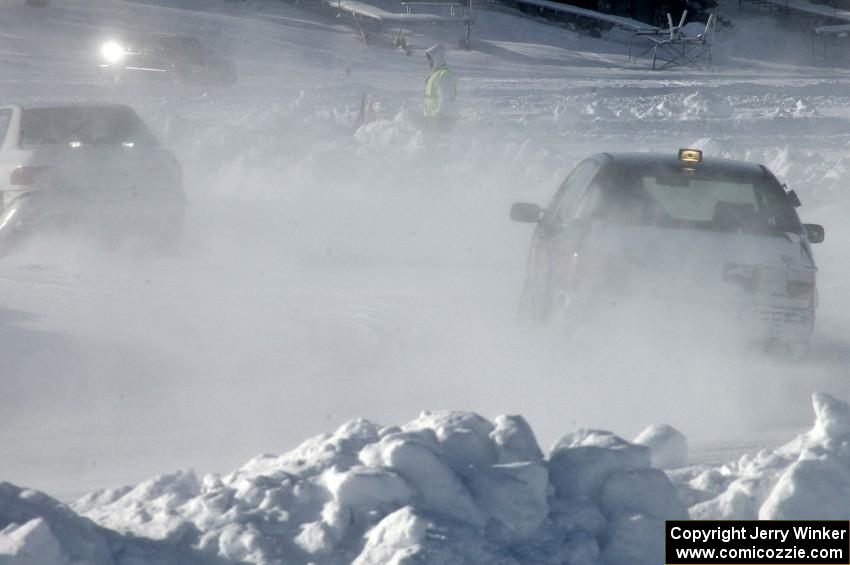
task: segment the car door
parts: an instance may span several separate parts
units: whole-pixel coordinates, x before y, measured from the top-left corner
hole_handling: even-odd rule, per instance
[[[574,220],[576,209],[588,187],[602,167],[605,157],[594,157],[581,162],[565,180],[558,190],[535,231],[528,260],[526,282],[523,294],[523,305],[532,317],[541,321],[547,320],[554,309],[563,303],[567,289],[572,257],[580,242],[583,231],[579,223]]]
[[[9,182],[11,174],[17,164],[10,152],[13,144],[7,138],[10,134],[11,126],[14,116],[14,112],[12,108],[0,108],[0,190],[6,188]],[[4,198],[0,197],[0,210],[2,210]]]

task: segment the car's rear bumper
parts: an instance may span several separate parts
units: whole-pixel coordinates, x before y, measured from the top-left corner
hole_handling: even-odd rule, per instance
[[[88,201],[53,195],[48,192],[35,192],[22,195],[11,202],[3,213],[8,216],[14,209],[13,221],[6,227],[19,232],[35,232],[59,230],[85,231],[98,234],[142,234],[154,236],[160,233],[178,230],[182,227],[186,205],[182,199],[172,198],[140,198],[110,201]]]

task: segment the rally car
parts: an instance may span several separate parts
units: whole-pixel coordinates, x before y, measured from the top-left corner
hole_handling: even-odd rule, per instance
[[[160,146],[152,133],[132,109],[123,104],[76,104],[0,105],[0,251],[9,251],[25,237],[37,232],[59,229],[81,229],[109,236],[140,235],[158,244],[171,245],[181,231],[185,205],[182,183],[182,168],[174,155]]]
[[[233,62],[215,55],[195,38],[186,36],[159,34],[142,34],[119,39],[110,39],[100,45],[98,72],[108,80],[116,82],[126,81],[135,78],[168,81],[183,84],[193,84],[227,86],[235,84],[239,79]]]
[[[686,312],[727,313],[735,320],[735,331],[745,331],[762,342],[799,356],[807,351],[814,324],[817,303],[816,266],[810,245],[824,241],[823,226],[801,223],[795,210],[801,202],[763,165],[720,159],[704,159],[700,150],[683,149],[676,155],[641,153],[599,154],[582,161],[565,180],[546,209],[530,203],[516,203],[511,209],[511,219],[535,224],[520,309],[526,318],[540,322],[592,320],[601,311],[623,308],[626,303],[639,301],[655,305],[643,321],[655,324],[671,304],[684,304]]]

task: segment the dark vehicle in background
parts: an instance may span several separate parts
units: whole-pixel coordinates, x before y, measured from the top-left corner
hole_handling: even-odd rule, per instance
[[[510,212],[513,220],[535,223],[521,305],[522,315],[541,324],[557,318],[569,324],[580,324],[639,301],[645,308],[644,326],[663,322],[665,313],[680,307],[695,328],[715,313],[724,315],[721,331],[738,331],[797,356],[807,351],[814,323],[817,302],[816,267],[810,244],[824,241],[823,226],[801,223],[794,208],[800,203],[763,165],[720,159],[703,159],[701,151],[684,149],[677,156],[660,154],[599,154],[580,163],[562,184],[547,209],[528,203],[515,203]]]
[[[120,82],[134,79],[159,80],[185,84],[220,86],[229,86],[237,83],[238,77],[235,64],[231,61],[215,55],[195,38],[184,36],[161,34],[142,34],[121,39],[112,39],[101,44],[99,55],[98,72],[110,81]]]
[[[0,106],[0,250],[8,251],[25,237],[37,232],[77,230],[109,237],[130,235],[148,238],[159,246],[171,246],[181,232],[185,208],[181,166],[173,154],[160,146],[152,133],[132,109],[124,105],[102,104],[17,105]]]

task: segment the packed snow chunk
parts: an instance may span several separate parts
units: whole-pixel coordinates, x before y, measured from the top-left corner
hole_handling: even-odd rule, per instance
[[[812,440],[819,441],[850,439],[850,405],[846,402],[837,399],[825,393],[814,393],[812,399],[816,418],[814,427],[808,435]]]
[[[562,562],[566,565],[594,565],[600,562],[600,550],[599,545],[595,537],[590,534],[584,532],[580,532],[569,536],[561,550]]]
[[[650,447],[652,466],[662,469],[673,469],[683,467],[687,465],[688,450],[686,437],[680,432],[671,426],[664,424],[651,425],[638,435],[634,443]]]
[[[548,472],[542,464],[527,462],[496,465],[486,470],[482,470],[469,478],[468,483],[478,505],[487,515],[497,523],[497,538],[502,539],[521,539],[527,537],[537,530],[547,517],[549,510],[547,499],[548,489]]]
[[[239,562],[266,563],[266,552],[263,547],[262,541],[263,537],[253,524],[240,524],[232,523],[225,526],[218,534],[218,554],[226,559]]]
[[[131,532],[135,534],[154,539],[178,540],[187,535],[194,533],[195,529],[176,509],[197,497],[200,493],[200,484],[192,471],[179,471],[169,474],[165,474],[139,484],[110,503],[92,508],[92,500],[109,499],[109,495],[90,495],[74,506],[75,510],[82,513],[104,526],[123,533]]]
[[[657,565],[664,562],[664,520],[642,516],[633,516],[619,519],[610,526],[608,540],[602,550],[602,562],[608,565]]]
[[[352,565],[519,565],[518,561],[510,556],[505,547],[494,545],[476,531],[461,523],[456,523],[449,519],[432,517],[410,507],[405,507],[387,516],[367,533],[365,546]]]
[[[414,555],[421,549],[429,525],[428,521],[417,515],[412,508],[408,506],[398,510],[387,516],[367,533],[365,547],[355,560],[352,565],[386,565],[403,563],[405,559]]]
[[[321,513],[321,520],[338,544],[348,533],[353,521],[353,515],[351,509],[340,505],[334,501],[330,501],[323,506]]]
[[[569,534],[577,532],[587,533],[593,536],[599,536],[605,532],[608,524],[608,520],[595,503],[585,498],[565,498],[553,497],[550,501],[550,517],[560,530]]]
[[[695,119],[728,119],[732,117],[734,113],[732,106],[727,102],[708,92],[697,91],[687,96],[683,99],[683,117]]]
[[[70,561],[62,552],[58,541],[53,534],[45,520],[41,518],[36,518],[22,525],[12,523],[0,532],[0,562],[4,565],[70,565]]]
[[[360,453],[361,460],[365,465],[375,467],[389,467],[400,475],[415,489],[419,503],[423,508],[439,512],[482,528],[486,521],[484,516],[475,504],[466,486],[444,460],[434,432],[428,429],[416,432],[402,432],[386,436],[377,443],[366,446]]]
[[[447,411],[426,411],[421,414],[419,418],[403,426],[403,431],[416,431],[426,429],[433,431],[442,449],[443,456],[450,467],[462,476],[473,472],[476,467],[487,467],[498,462],[496,446],[490,436],[495,427],[489,421],[474,413]]]
[[[392,147],[409,155],[417,153],[423,145],[423,133],[417,124],[417,116],[405,109],[394,115],[392,119],[380,118],[363,124],[355,131],[354,138],[362,147],[373,150],[384,150],[388,147]]]
[[[850,461],[830,453],[823,453],[817,456],[810,454],[793,464],[781,477],[759,512],[759,519],[774,520],[846,520],[850,507]]]
[[[603,485],[600,500],[600,505],[604,513],[611,519],[641,514],[660,519],[688,519],[688,511],[681,501],[675,488],[663,471],[656,469],[630,469],[614,473]]]
[[[595,100],[588,104],[581,112],[583,119],[590,120],[610,120],[616,118],[616,114],[601,100]]]
[[[302,525],[299,534],[295,537],[294,541],[304,552],[315,556],[328,554],[333,551],[336,541],[333,534],[323,522],[318,521],[316,522],[310,522]]]
[[[584,497],[595,498],[599,493],[603,484],[610,476],[619,471],[651,467],[650,451],[648,447],[631,443],[609,432],[593,430],[580,430],[562,437],[550,450],[548,461],[550,480],[558,495],[565,498],[576,497]]]
[[[809,101],[803,98],[800,98],[795,101],[792,112],[795,117],[810,117],[819,116],[820,114],[815,106]]]
[[[338,504],[356,509],[360,511],[383,510],[391,511],[407,504],[414,492],[397,473],[386,469],[360,466],[355,466],[346,471],[329,470],[323,475],[324,483]]]
[[[757,476],[751,477],[744,476],[735,480],[718,496],[691,506],[689,510],[691,519],[710,520],[728,519],[745,520],[754,520],[758,518],[759,508],[762,502],[769,492],[772,485],[772,480]]]
[[[520,462],[542,462],[543,454],[538,444],[535,436],[530,426],[522,416],[514,415],[502,415],[495,418],[495,429],[489,434],[496,446],[498,462],[502,464]]]

